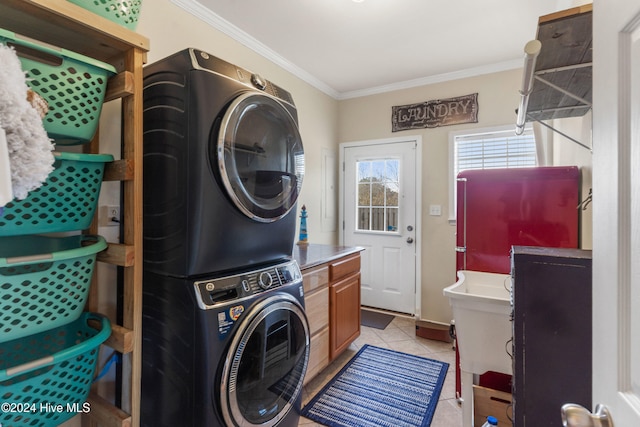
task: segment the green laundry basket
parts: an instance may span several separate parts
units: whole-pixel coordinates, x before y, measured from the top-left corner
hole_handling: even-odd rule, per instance
[[[121,25],[131,30],[135,30],[137,24],[141,6],[142,6],[142,0],[67,0],[111,21]]]
[[[101,187],[105,163],[113,161],[113,156],[108,154],[87,154],[55,152],[54,170],[41,187],[30,192],[24,200],[15,200],[5,205],[3,213],[0,217],[0,236],[7,236],[85,230],[90,226],[95,212]]]
[[[75,321],[69,324],[30,336],[0,344],[0,401],[3,406],[0,412],[0,425],[10,427],[55,427],[81,412],[87,412],[91,409],[86,402],[92,382],[100,346],[111,334],[110,320],[100,314],[85,312]]]
[[[0,343],[16,339],[68,323],[77,319],[84,308],[92,278],[97,253],[107,248],[107,244],[103,236],[75,235],[63,237],[37,236],[17,236],[0,238]]]
[[[22,68],[27,74],[27,85],[47,101],[49,110],[43,120],[43,125],[49,136],[60,145],[72,145],[85,143],[91,141],[97,128],[106,90],[107,80],[117,72],[113,66],[86,56],[21,37],[12,32],[0,28],[0,43],[14,47],[21,62]]]

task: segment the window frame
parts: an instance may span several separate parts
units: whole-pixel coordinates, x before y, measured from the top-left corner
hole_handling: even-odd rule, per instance
[[[397,180],[398,191],[397,192],[398,202],[396,206],[388,206],[386,203],[386,184],[389,182],[397,182],[384,180],[382,184],[385,186],[385,206],[376,206],[376,208],[383,208],[384,210],[385,225],[387,222],[387,208],[395,208],[397,212],[396,216],[398,223],[395,230],[388,230],[358,229],[358,223],[359,209],[366,206],[359,206],[359,195],[356,196],[356,209],[354,213],[356,217],[354,224],[356,225],[354,232],[356,233],[371,234],[400,235],[400,200],[402,192],[403,183],[401,181],[401,172],[403,165],[402,158],[395,156],[386,156],[382,157],[374,157],[363,159],[356,161],[356,165],[362,162],[375,163],[373,162],[384,161],[385,163],[385,172],[386,170],[386,161],[393,161],[397,162],[398,173]],[[356,175],[356,192],[358,195],[361,182],[358,179],[359,172]],[[371,211],[374,207],[371,203],[368,207]]]
[[[455,172],[456,166],[456,139],[462,136],[488,134],[494,133],[513,132],[516,137],[522,136],[515,134],[515,129],[513,125],[498,126],[483,128],[473,128],[462,130],[449,132],[449,169],[448,173],[449,193],[449,216],[448,220],[451,225],[455,225],[456,221],[456,176]],[[524,134],[530,133],[534,138],[534,146],[537,144],[531,123],[525,126]],[[539,166],[539,161],[537,153],[537,146],[534,150],[536,155],[535,166]]]

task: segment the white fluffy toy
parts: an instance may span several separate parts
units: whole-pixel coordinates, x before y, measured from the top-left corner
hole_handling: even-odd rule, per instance
[[[43,127],[42,120],[38,112],[27,100],[28,87],[26,83],[26,78],[17,55],[13,48],[0,43],[0,128],[5,131],[9,164],[11,171],[11,181],[14,198],[20,200],[26,198],[29,191],[39,188],[53,169],[54,157],[52,153],[54,146]]]

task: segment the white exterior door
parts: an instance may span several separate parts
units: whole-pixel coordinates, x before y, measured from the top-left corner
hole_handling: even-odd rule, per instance
[[[593,403],[607,406],[617,427],[640,426],[640,0],[597,0],[594,5],[593,142],[594,150],[593,181],[594,185],[593,298]]]
[[[363,247],[361,267],[361,295],[362,305],[416,315],[416,267],[418,224],[416,220],[416,201],[418,182],[418,141],[414,139],[393,140],[345,144],[340,147],[344,163],[343,182],[343,245]]]

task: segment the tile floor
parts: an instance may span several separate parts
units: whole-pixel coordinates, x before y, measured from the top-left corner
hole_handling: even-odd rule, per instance
[[[452,348],[452,344],[439,341],[424,339],[415,335],[415,320],[410,318],[395,317],[393,321],[383,330],[362,326],[360,337],[342,354],[315,378],[306,385],[303,394],[303,406],[319,391],[364,344],[368,344],[435,359],[449,363],[449,367],[445,381],[431,426],[436,427],[462,427],[462,410],[455,397],[455,352]],[[301,418],[298,426],[311,427],[321,425],[305,418]]]

